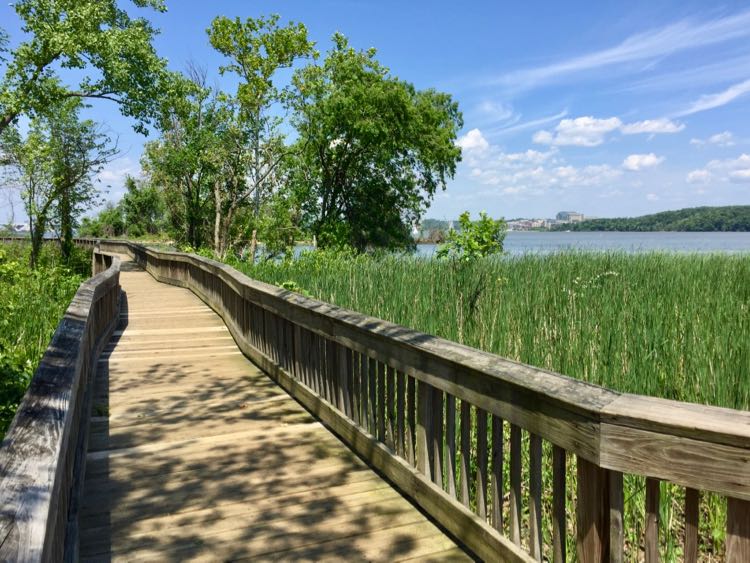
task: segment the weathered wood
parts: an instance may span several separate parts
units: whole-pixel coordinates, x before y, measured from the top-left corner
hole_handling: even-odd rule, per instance
[[[305,560],[365,556],[383,560],[385,551],[395,545],[401,558],[426,556],[455,549],[455,543],[348,449],[304,408],[244,357],[214,360],[209,351],[206,359],[168,360],[155,356],[151,362],[130,363],[128,369],[109,369],[96,388],[106,390],[107,410],[96,417],[96,435],[105,447],[90,453],[82,515],[83,541],[80,557],[81,561],[130,559],[171,560],[194,558]],[[357,428],[352,420],[294,376],[294,362],[281,366],[255,349],[256,359],[262,365],[275,365],[288,389],[304,390],[303,396],[313,396],[346,427]],[[146,275],[139,272],[127,272],[132,310],[141,295],[132,280]],[[183,291],[150,282],[156,294],[190,295]],[[220,300],[231,305],[231,299],[221,287],[212,289]],[[131,348],[137,339],[148,340],[147,330],[128,340]],[[289,340],[289,327],[279,322],[280,332]],[[246,350],[251,339],[236,338]],[[141,404],[129,402],[142,390]],[[119,399],[127,398],[127,409],[119,409]],[[169,395],[162,389],[170,382],[174,389]],[[157,385],[163,390],[155,396],[149,391]],[[185,325],[185,318],[173,321],[173,326]],[[281,346],[281,356],[291,348]],[[212,346],[224,346],[219,339]]]
[[[405,374],[399,371],[397,374],[396,399],[396,450],[399,456],[406,459],[405,444],[405,393],[406,391]]]
[[[659,547],[659,514],[660,492],[660,483],[658,479],[652,478],[646,478],[646,496],[645,507],[646,517],[644,537],[645,553],[645,561],[648,563],[656,563],[660,560]]]
[[[522,512],[521,508],[522,492],[521,486],[522,458],[522,439],[521,428],[512,423],[510,437],[510,536],[513,542],[517,545],[521,545],[521,522]]]
[[[470,467],[471,445],[471,405],[462,399],[461,404],[461,432],[460,489],[460,501],[466,507],[470,507]]]
[[[368,358],[366,354],[360,354],[359,358],[360,362],[359,372],[360,376],[361,415],[360,426],[367,430],[368,432],[372,432],[371,417],[370,388],[370,372],[368,364]]]
[[[56,330],[3,441],[0,451],[0,561],[51,561],[75,558],[77,553],[79,497],[85,464],[93,380],[97,364],[96,359],[105,345],[119,318],[119,286],[120,260],[116,258],[100,258],[96,267],[100,272],[79,287]],[[110,265],[106,270],[101,269],[108,261]]]
[[[377,382],[378,378],[378,362],[370,357],[368,360],[369,397],[370,411],[370,417],[368,421],[369,431],[373,436],[377,436],[378,416],[378,386]]]
[[[529,544],[531,556],[538,561],[542,561],[542,440],[538,435],[530,434],[529,440]]]
[[[553,563],[564,563],[567,559],[567,547],[566,543],[567,533],[566,496],[566,451],[557,446],[553,446],[553,510],[552,514],[553,532]]]
[[[609,563],[622,563],[624,560],[624,522],[623,518],[624,506],[624,500],[623,477],[622,473],[615,471],[608,471],[609,487]]]
[[[390,367],[386,367],[386,381],[385,422],[386,426],[385,431],[385,442],[395,453],[397,450],[395,436],[395,425],[394,421],[395,401],[395,370]]]
[[[388,415],[387,411],[386,394],[386,382],[387,366],[381,362],[378,362],[377,377],[378,392],[377,401],[377,437],[379,441],[386,443],[386,439],[387,425],[386,420]]]
[[[492,418],[492,471],[491,475],[492,483],[492,524],[495,529],[502,533],[503,531],[503,466],[504,462],[503,431],[503,420],[493,415]]]
[[[407,449],[406,454],[406,458],[411,466],[416,466],[415,451],[416,427],[416,380],[411,377],[407,376],[407,395],[406,406],[407,410],[406,423],[406,445]]]
[[[432,390],[427,384],[421,383],[417,386],[416,451],[417,470],[429,480],[432,480],[432,465],[430,460],[432,449],[432,445],[431,441],[433,417],[431,412]]]
[[[476,420],[477,452],[476,497],[476,510],[479,517],[484,520],[487,519],[488,461],[487,413],[481,409],[477,409]]]
[[[455,477],[456,463],[456,399],[452,395],[448,394],[446,398],[446,440],[445,463],[445,468],[444,472],[447,492],[452,498],[456,498],[456,481]]]
[[[726,561],[732,563],[737,563],[750,561],[750,502],[729,497],[727,500],[727,526],[726,549]]]
[[[699,503],[700,495],[699,491],[695,489],[687,488],[685,492],[685,520],[684,559],[685,563],[697,563],[698,559],[698,544],[699,522]]]
[[[579,457],[577,461],[577,503],[576,507],[577,549],[578,560],[582,563],[599,563],[607,559],[609,551],[609,481],[607,471]]]
[[[433,481],[439,488],[443,489],[443,440],[444,436],[443,425],[443,392],[437,389],[432,389],[432,396],[431,407],[432,415],[432,424],[431,435],[432,449],[431,470]]]

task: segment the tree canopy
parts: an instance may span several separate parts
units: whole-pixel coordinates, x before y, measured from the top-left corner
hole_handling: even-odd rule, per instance
[[[0,81],[0,133],[21,114],[32,115],[45,112],[67,98],[98,98],[117,102],[123,113],[136,119],[137,127],[142,130],[146,121],[153,115],[154,102],[159,96],[159,75],[166,64],[155,52],[152,41],[156,31],[146,19],[132,17],[113,0],[18,0],[13,6],[23,23],[22,29],[30,37],[12,49],[7,62],[0,58],[0,68],[4,67],[4,75]],[[161,11],[166,10],[163,0],[132,0],[136,8],[149,8]],[[84,71],[84,77],[76,84],[65,83],[63,75],[65,70]],[[0,34],[0,49],[4,43]]]
[[[333,36],[334,46],[321,64],[312,64],[294,73],[292,98],[293,118],[299,137],[295,147],[295,157],[290,163],[290,177],[299,193],[310,229],[322,246],[349,245],[360,250],[369,247],[412,247],[411,227],[418,221],[438,189],[444,189],[448,179],[453,176],[461,156],[460,148],[455,145],[457,131],[462,125],[462,116],[450,95],[429,89],[420,91],[410,84],[395,77],[375,59],[376,50],[358,51],[353,49],[342,34]]]
[[[593,231],[741,231],[750,231],[750,206],[734,206],[712,207],[705,207],[688,208],[629,218],[590,219],[579,223],[567,223],[556,226],[554,230]]]

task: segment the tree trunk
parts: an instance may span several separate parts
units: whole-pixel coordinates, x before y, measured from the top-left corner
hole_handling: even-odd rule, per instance
[[[224,256],[224,250],[222,247],[222,203],[221,190],[219,182],[214,182],[214,189],[215,210],[214,225],[214,253],[223,260]]]
[[[69,263],[73,250],[73,219],[72,204],[70,198],[70,188],[66,187],[60,190],[59,210],[61,245],[61,252],[64,262]]]
[[[252,235],[250,253],[251,260],[251,264],[255,264],[256,259],[257,241],[256,237],[257,235],[257,230],[253,228]]]

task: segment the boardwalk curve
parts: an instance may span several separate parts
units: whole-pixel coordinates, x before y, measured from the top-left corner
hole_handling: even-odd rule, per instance
[[[122,322],[99,361],[80,519],[81,532],[80,555],[82,560],[285,559],[405,560],[414,558],[469,559],[453,542],[241,353],[221,319],[189,290],[159,283],[124,257],[120,281],[123,292]]]

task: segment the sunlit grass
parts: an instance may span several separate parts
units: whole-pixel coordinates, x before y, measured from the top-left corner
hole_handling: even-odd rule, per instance
[[[29,245],[17,244],[10,245],[2,244],[0,248],[0,437],[4,434],[14,415],[17,407],[40,360],[48,345],[58,323],[85,275],[85,270],[90,261],[90,254],[78,250],[73,265],[63,266],[57,247],[52,244],[44,246],[38,270],[33,272],[29,267]]]

